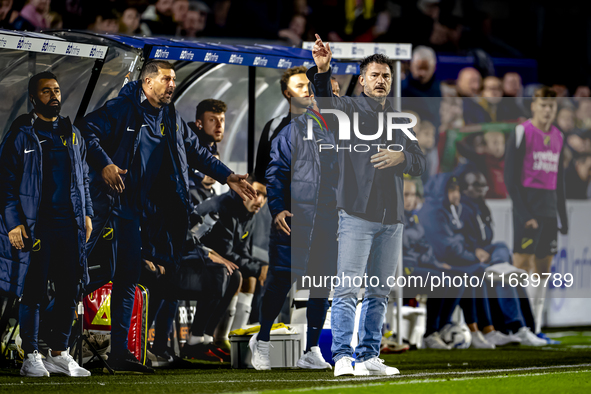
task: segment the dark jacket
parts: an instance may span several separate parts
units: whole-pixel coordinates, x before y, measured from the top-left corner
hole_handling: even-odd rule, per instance
[[[199,144],[209,151],[213,156],[217,151],[217,143],[208,135],[203,131],[203,128],[198,128],[195,122],[190,122],[186,125],[195,133],[199,140]],[[211,145],[210,145],[212,141],[214,143]]]
[[[473,251],[477,248],[483,248],[491,244],[493,237],[492,216],[490,210],[486,204],[484,199],[476,200],[462,194],[461,199],[462,212],[460,218],[464,225],[464,235],[466,248]]]
[[[316,136],[320,132],[318,123],[313,122],[313,140],[306,140],[308,116],[304,114],[292,120],[277,136],[273,141],[271,152],[271,161],[267,167],[266,176],[268,199],[268,204],[272,217],[287,209],[295,216],[286,219],[291,228],[291,237],[272,227],[269,248],[269,258],[276,270],[290,271],[297,275],[305,274],[310,255],[314,225],[316,219],[321,182],[330,182],[321,178],[321,165]],[[335,144],[333,134],[329,132],[325,134],[327,144]],[[335,195],[336,201],[336,188],[333,188]]]
[[[383,177],[392,180],[393,184],[385,185],[394,193],[387,201],[384,216],[391,216],[394,222],[403,222],[404,213],[403,204],[403,174],[407,173],[413,176],[419,176],[426,170],[426,160],[417,142],[409,139],[401,131],[397,130],[393,134],[393,139],[387,144],[399,144],[403,146],[404,162],[397,166],[384,169],[382,174],[377,175],[375,167],[370,158],[377,152],[375,147],[367,152],[350,152],[345,149],[339,149],[339,164],[340,172],[337,196],[337,206],[352,215],[369,213],[375,208],[368,205],[376,177]],[[359,127],[372,133],[378,130],[378,113],[382,111],[375,110],[376,102],[369,98],[335,97],[332,92],[331,77],[331,70],[324,73],[318,73],[316,65],[307,71],[309,81],[313,81],[315,96],[324,99],[318,102],[320,107],[330,109],[337,109],[350,115],[355,112],[359,113]],[[342,140],[338,143],[342,147],[364,144],[368,145],[378,141],[368,141],[359,139],[353,131],[353,117],[349,116],[351,120],[350,140]],[[386,135],[385,125],[383,135]]]
[[[189,226],[189,217],[192,210],[189,194],[189,167],[198,169],[223,184],[232,171],[210,154],[206,148],[200,145],[197,137],[180,117],[172,103],[163,107],[162,126],[167,143],[165,154],[167,158],[166,168],[171,169],[169,174],[158,174],[167,181],[165,186],[156,190],[152,190],[145,208],[142,226],[142,257],[174,269],[180,257]],[[141,84],[138,80],[124,86],[117,97],[109,101],[102,107],[86,116],[81,124],[80,129],[88,144],[88,163],[90,167],[91,192],[95,209],[94,230],[88,248],[90,252],[118,199],[102,179],[101,172],[106,165],[115,164],[122,169],[129,169],[137,151],[143,122],[144,110],[140,103]]]
[[[450,205],[446,188],[448,180],[454,175],[450,173],[442,173],[431,177],[429,181],[425,186],[425,201],[421,209],[418,213],[419,220],[421,221],[425,229],[425,237],[433,249],[435,257],[438,261],[447,263],[453,266],[465,266],[480,263],[473,251],[466,247],[466,240],[464,234],[464,224],[461,220],[462,212],[463,208],[461,204],[455,210],[455,214]]]
[[[24,281],[30,260],[30,251],[37,241],[35,237],[35,226],[38,219],[40,202],[42,197],[42,148],[33,126],[34,120],[33,113],[19,116],[12,124],[0,147],[0,205],[2,209],[0,213],[0,290],[21,297]],[[87,284],[88,278],[85,247],[86,241],[85,216],[93,217],[93,207],[89,190],[88,168],[85,161],[86,155],[86,144],[79,131],[71,123],[69,119],[59,116],[59,129],[64,131],[71,163],[71,178],[70,197],[78,230],[78,249],[71,252],[79,254],[79,258],[83,282]],[[7,233],[19,225],[24,225],[28,239],[24,239],[26,248],[18,252],[10,243]]]
[[[247,210],[241,197],[233,191],[230,191],[206,201],[197,208],[200,215],[205,215],[211,213],[217,213],[219,219],[208,234],[201,239],[202,244],[212,249],[218,253],[223,257],[241,267],[245,267],[257,277],[260,275],[260,270],[261,263],[252,256],[253,244],[254,214]]]
[[[420,221],[415,211],[405,211],[405,216],[403,236],[403,266],[405,275],[410,275],[416,267],[427,268],[439,268],[440,264],[435,259],[432,248],[425,237],[425,230]]]
[[[281,117],[277,117],[268,121],[264,127],[258,144],[255,169],[254,168],[255,180],[262,182],[265,178],[265,174],[268,166],[271,160],[271,154],[272,142],[283,128],[287,126],[292,118],[292,114],[290,112],[287,116]]]

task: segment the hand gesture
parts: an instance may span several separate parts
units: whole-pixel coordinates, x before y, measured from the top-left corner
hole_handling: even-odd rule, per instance
[[[275,216],[273,223],[276,229],[282,231],[287,235],[289,236],[291,232],[291,230],[287,223],[285,219],[287,217],[293,217],[293,214],[286,210],[284,210]]]
[[[103,168],[101,174],[104,181],[110,188],[118,192],[118,193],[122,193],[125,188],[124,182],[120,175],[122,174],[126,174],[128,170],[123,170],[114,164],[110,164]]]
[[[237,265],[224,258],[216,252],[210,249],[208,257],[215,263],[221,264],[225,266],[226,267],[228,271],[228,275],[232,275],[233,271],[239,269]]]
[[[26,233],[24,225],[19,225],[16,227],[8,233],[9,239],[12,246],[19,250],[23,249],[24,247],[23,237],[28,238],[27,234]]]
[[[525,224],[525,228],[528,229],[538,229],[538,223],[536,219],[529,219]]]
[[[233,190],[244,200],[253,200],[256,196],[256,192],[254,188],[246,181],[248,174],[243,175],[231,174],[227,179],[227,183],[229,187]]]
[[[325,45],[318,34],[316,34],[316,40],[312,52],[313,58],[318,68],[318,72],[321,73],[327,72],[329,70],[332,57],[332,53],[330,47],[328,43]]]
[[[478,259],[481,263],[488,263],[490,260],[490,254],[484,250],[480,248],[478,248],[475,250],[475,254]]]
[[[371,163],[374,163],[374,167],[377,169],[384,169],[389,167],[393,167],[405,161],[405,157],[403,152],[388,151],[387,149],[379,148],[379,153],[375,154],[371,156]]]

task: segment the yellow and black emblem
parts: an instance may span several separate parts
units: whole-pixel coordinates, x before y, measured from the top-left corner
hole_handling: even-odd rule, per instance
[[[32,251],[34,252],[38,252],[41,248],[41,240],[39,239],[37,239],[33,245],[32,247]]]
[[[104,227],[102,233],[102,238],[104,238],[106,240],[112,240],[114,235],[114,228]]]

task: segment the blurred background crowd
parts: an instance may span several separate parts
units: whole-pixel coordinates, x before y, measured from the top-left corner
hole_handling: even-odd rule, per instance
[[[556,91],[559,101],[556,124],[566,135],[565,167],[568,199],[590,197],[591,163],[591,57],[586,51],[591,24],[589,3],[570,0],[558,2],[523,0],[518,2],[505,0],[355,0],[131,0],[125,1],[103,0],[0,0],[0,28],[23,30],[76,29],[103,33],[154,36],[173,36],[185,39],[200,38],[230,42],[269,42],[298,46],[304,41],[314,40],[314,34],[319,34],[326,41],[413,43],[413,60],[403,65],[402,96],[409,98],[403,109],[416,111],[423,122],[417,129],[422,147],[428,155],[430,167],[424,178],[437,172],[446,171],[467,160],[477,163],[487,176],[490,188],[488,198],[503,198],[507,196],[502,177],[505,136],[512,127],[530,116],[528,97],[543,83]],[[472,56],[475,64],[460,71],[455,79],[437,80],[437,60],[446,55]],[[537,76],[508,72],[499,76],[491,62],[493,58],[534,59],[537,63]],[[505,122],[506,127],[485,127],[492,122]]]

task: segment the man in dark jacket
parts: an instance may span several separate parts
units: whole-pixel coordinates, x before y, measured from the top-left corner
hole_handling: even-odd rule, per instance
[[[271,368],[269,355],[270,335],[273,322],[278,315],[294,282],[305,275],[314,283],[320,283],[317,279],[335,274],[337,255],[336,230],[337,226],[336,203],[336,189],[338,177],[338,167],[337,156],[334,150],[321,149],[320,141],[334,146],[334,136],[328,129],[312,120],[313,139],[306,139],[306,127],[308,119],[314,120],[308,112],[292,120],[273,141],[270,163],[266,173],[267,189],[269,193],[269,206],[273,219],[269,249],[270,273],[261,309],[261,331],[251,338],[252,365],[258,370],[267,370]],[[329,289],[326,285],[311,286],[307,307],[308,326],[306,351],[297,364],[300,368],[313,369],[325,369],[331,366],[325,362],[318,346],[320,334],[327,314]]]
[[[96,247],[99,253],[89,255],[99,264],[105,265],[105,257],[110,264],[105,276],[96,281],[99,286],[112,278],[113,288],[111,303],[112,317],[111,352],[109,363],[118,371],[154,372],[139,363],[127,348],[127,340],[133,305],[135,287],[140,274],[142,258],[173,270],[182,252],[189,225],[189,217],[192,210],[188,188],[188,167],[197,168],[222,183],[226,183],[243,198],[254,198],[254,190],[246,181],[246,175],[236,175],[200,145],[196,136],[187,126],[171,103],[176,78],[173,66],[166,61],[150,61],[144,67],[140,76],[141,80],[129,83],[121,91],[119,96],[85,117],[81,131],[88,143],[88,162],[90,166],[91,191],[96,214],[93,220],[94,230],[87,250],[92,251],[99,238],[102,245]]]
[[[341,111],[354,125],[347,130],[339,130],[339,165],[340,171],[337,195],[337,207],[339,211],[339,277],[344,278],[336,287],[331,318],[333,337],[332,354],[336,363],[335,376],[359,374],[391,375],[399,373],[398,369],[385,366],[379,359],[382,326],[385,316],[388,295],[391,289],[386,282],[395,274],[397,263],[402,252],[403,209],[403,173],[419,176],[425,171],[426,161],[413,132],[408,127],[388,128],[389,132],[383,133],[384,117],[390,123],[396,115],[390,101],[386,99],[391,87],[393,66],[387,56],[376,54],[362,60],[360,82],[365,91],[360,98],[336,97],[332,95],[330,63],[332,55],[328,45],[324,45],[318,35],[312,52],[317,67],[311,68],[315,73],[312,79],[320,108]],[[362,311],[359,345],[356,350],[355,371],[352,366],[353,349],[351,345],[359,287],[352,284],[367,273],[368,278],[375,277],[373,284],[366,288]],[[368,139],[375,143],[377,153],[367,146]],[[361,134],[360,128],[375,135]]]
[[[80,289],[87,282],[86,243],[92,230],[93,209],[89,191],[85,143],[79,131],[65,118],[59,115],[61,107],[61,95],[57,77],[49,72],[42,72],[29,80],[29,98],[34,108],[31,113],[18,117],[13,123],[0,148],[0,220],[0,262],[9,270],[1,269],[0,289],[22,298],[19,312],[21,337],[25,358],[20,373],[24,376],[43,377],[55,372],[72,376],[90,376],[90,372],[80,367],[70,355],[68,351],[70,333]],[[51,348],[43,362],[38,347],[40,307],[47,295],[48,277],[55,283],[55,302],[50,318],[46,317],[42,323],[47,334],[45,340]]]

